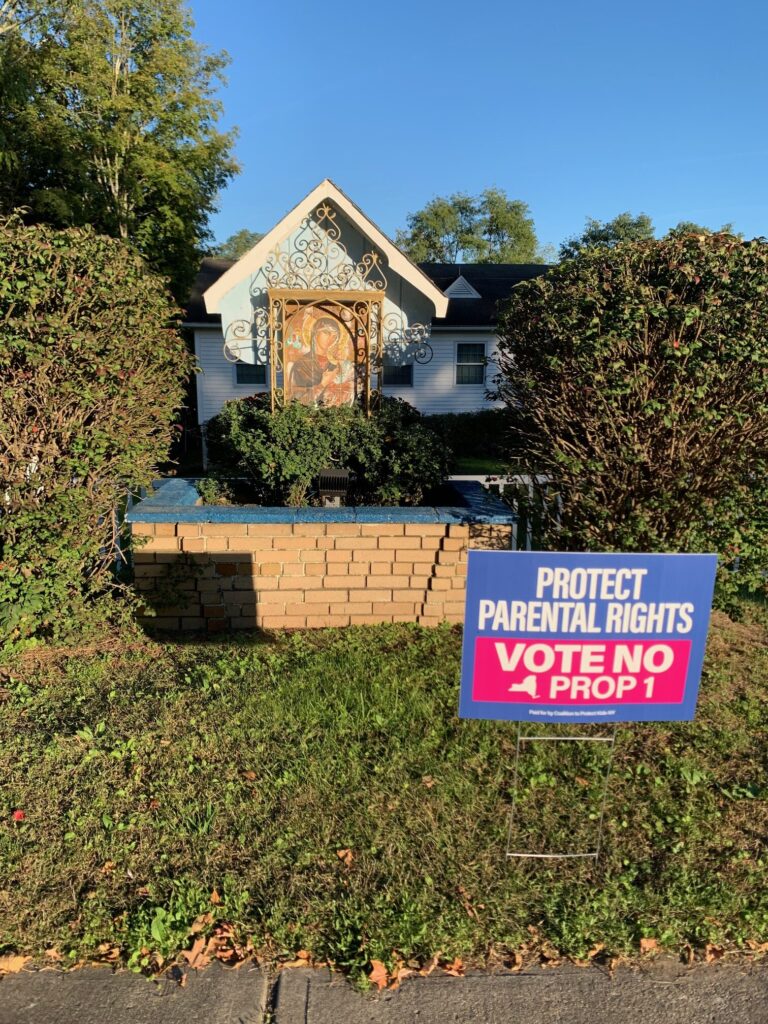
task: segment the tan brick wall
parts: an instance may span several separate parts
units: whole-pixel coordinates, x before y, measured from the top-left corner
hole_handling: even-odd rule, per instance
[[[427,625],[463,621],[468,548],[503,549],[511,545],[511,526],[435,524],[256,524],[190,523],[166,524],[134,523],[133,534],[143,542],[134,552],[135,585],[157,616],[145,619],[151,625],[167,629],[219,631],[228,628],[305,628],[408,621]]]

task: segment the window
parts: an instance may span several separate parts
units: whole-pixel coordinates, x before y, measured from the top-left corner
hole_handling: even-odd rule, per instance
[[[385,356],[383,367],[383,387],[413,387],[413,363],[401,364],[390,360]]]
[[[483,385],[485,378],[485,343],[458,343],[456,350],[456,385]]]
[[[251,364],[240,362],[235,363],[236,383],[243,386],[266,385],[266,366],[262,364]]]

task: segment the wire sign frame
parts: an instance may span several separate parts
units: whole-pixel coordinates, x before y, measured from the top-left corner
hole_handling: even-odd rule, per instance
[[[519,723],[517,729],[512,794],[512,805],[509,813],[505,859],[598,859],[601,850],[608,790],[612,770],[618,726],[614,726],[609,735],[588,736],[531,735],[523,733],[523,723]],[[549,852],[524,851],[512,849],[512,841],[514,832],[519,790],[519,766],[521,747],[525,744],[536,742],[558,742],[571,743],[575,742],[607,744],[609,752],[605,769],[603,773],[601,793],[599,800],[599,810],[595,848],[587,851]]]

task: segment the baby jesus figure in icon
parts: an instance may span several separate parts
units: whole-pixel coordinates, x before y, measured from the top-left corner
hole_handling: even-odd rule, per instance
[[[305,404],[351,405],[355,398],[355,352],[353,336],[348,326],[326,310],[315,306],[307,306],[297,311],[286,324],[284,345],[285,391],[286,402],[295,399]]]

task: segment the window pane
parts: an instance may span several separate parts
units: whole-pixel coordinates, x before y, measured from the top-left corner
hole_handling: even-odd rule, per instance
[[[409,386],[413,386],[413,364],[399,365],[393,365],[385,363],[383,367],[383,385],[386,387]]]
[[[457,368],[457,375],[456,380],[457,384],[463,384],[480,385],[484,383],[484,365],[459,365]]]
[[[485,345],[481,343],[461,343],[457,345],[457,363],[462,364],[482,363],[485,358]]]
[[[236,380],[238,385],[262,385],[266,384],[266,366],[250,364],[239,362],[236,365]]]

